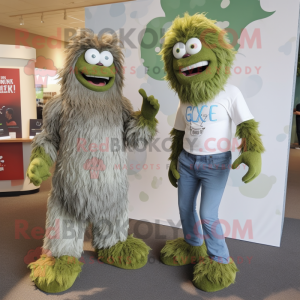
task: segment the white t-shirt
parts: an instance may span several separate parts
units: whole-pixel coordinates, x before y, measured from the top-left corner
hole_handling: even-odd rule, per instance
[[[231,130],[232,120],[237,126],[241,123],[254,118],[250,111],[242,94],[238,88],[230,84],[226,84],[223,91],[220,92],[214,99],[207,103],[196,106],[186,103],[179,103],[175,121],[174,128],[181,131],[185,131],[183,147],[187,152],[197,155],[205,155],[225,152],[231,150],[231,144],[232,134]]]

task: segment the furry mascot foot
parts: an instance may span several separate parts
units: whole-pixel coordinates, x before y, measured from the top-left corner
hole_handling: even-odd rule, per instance
[[[190,264],[196,264],[200,260],[207,256],[207,249],[205,243],[200,246],[192,246],[187,243],[183,238],[179,238],[167,241],[165,246],[161,251],[160,260],[165,264],[171,266],[180,266]]]
[[[207,256],[203,261],[198,263],[194,268],[194,274],[193,283],[195,287],[206,292],[214,292],[223,289],[227,287],[235,282],[236,274],[238,270],[234,262],[231,258],[229,264],[222,264],[217,262],[213,260]]]
[[[98,249],[97,251],[98,255],[98,259],[104,263],[112,265],[120,268],[127,269],[138,269],[142,267],[147,263],[148,259],[148,255],[151,248],[149,247],[141,240],[133,237],[133,235],[128,236],[126,241],[122,242],[118,242],[117,244],[109,248],[105,249]]]
[[[81,266],[83,265],[77,258],[65,255],[58,258],[50,257],[45,256],[47,255],[41,255],[41,257],[36,261],[27,265],[31,270],[30,276],[33,281],[38,288],[43,291],[49,293],[58,293],[64,291],[68,289],[72,286],[81,270]]]

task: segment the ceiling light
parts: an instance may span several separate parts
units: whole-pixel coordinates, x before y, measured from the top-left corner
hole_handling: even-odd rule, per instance
[[[20,25],[24,25],[24,22],[22,14],[20,20],[19,18],[20,24]]]
[[[65,9],[64,12],[64,20],[67,20],[67,13]]]
[[[44,23],[43,14],[42,12],[41,19],[41,23]]]

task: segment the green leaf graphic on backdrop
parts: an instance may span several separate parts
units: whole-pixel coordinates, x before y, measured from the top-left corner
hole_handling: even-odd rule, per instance
[[[165,17],[161,17],[155,18],[148,23],[145,32],[144,36],[141,42],[141,56],[144,61],[144,66],[148,68],[148,75],[157,80],[163,80],[164,75],[163,64],[160,57],[157,53],[159,52],[163,42],[161,38],[166,30],[171,26],[172,22],[178,15],[182,17],[186,11],[191,15],[197,13],[207,12],[207,17],[218,21],[219,22],[229,22],[229,33],[232,31],[238,34],[236,39],[240,37],[242,29],[251,23],[251,22],[271,16],[275,12],[267,12],[262,9],[258,0],[209,0],[161,0],[161,6],[165,13]],[[233,41],[233,34],[228,34],[231,42]],[[238,50],[240,44],[236,44],[234,49]]]

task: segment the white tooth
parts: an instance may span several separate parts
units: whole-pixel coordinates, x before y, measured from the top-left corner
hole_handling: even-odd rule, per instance
[[[84,75],[87,77],[99,78],[109,80],[109,77],[93,76],[94,75]]]
[[[189,66],[181,69],[181,72],[187,71],[193,69],[204,66],[208,65],[208,61],[202,61],[200,62],[199,62],[195,64]]]

